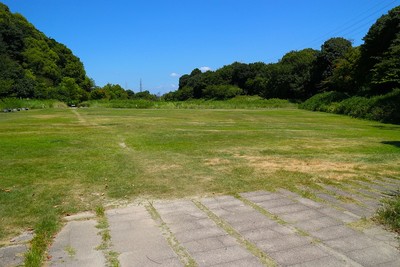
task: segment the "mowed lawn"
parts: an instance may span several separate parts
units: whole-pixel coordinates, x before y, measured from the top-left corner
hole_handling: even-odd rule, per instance
[[[400,126],[360,120],[342,116],[293,109],[249,110],[151,110],[89,108],[85,109],[55,109],[23,111],[16,113],[0,114],[0,240],[5,241],[23,229],[34,227],[38,221],[47,216],[59,216],[84,210],[95,209],[96,205],[124,201],[234,193],[261,189],[272,190],[280,186],[308,194],[306,187],[314,187],[321,183],[338,182],[345,183],[355,179],[378,179],[384,177],[400,178]]]

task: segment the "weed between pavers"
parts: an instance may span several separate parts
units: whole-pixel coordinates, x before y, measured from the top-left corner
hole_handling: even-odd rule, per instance
[[[200,202],[196,200],[191,201],[201,210],[213,221],[220,227],[224,230],[231,236],[235,238],[238,242],[240,244],[246,248],[250,252],[260,260],[264,265],[269,266],[277,266],[274,260],[265,253],[254,244],[247,240],[228,223],[216,215]]]
[[[120,265],[118,258],[119,254],[119,253],[111,250],[112,243],[111,242],[111,236],[108,223],[107,218],[105,215],[105,210],[103,206],[99,206],[96,208],[96,212],[98,223],[95,227],[101,230],[98,234],[101,235],[102,241],[100,245],[95,248],[98,250],[102,250],[106,260],[107,264],[107,266],[114,267],[119,267]]]
[[[194,259],[191,256],[187,251],[179,242],[171,231],[167,225],[162,219],[160,215],[154,207],[152,202],[148,202],[148,204],[144,206],[154,221],[157,223],[161,230],[162,235],[165,237],[168,243],[178,256],[180,261],[187,267],[196,267],[198,266]]]
[[[356,221],[352,222],[346,224],[347,226],[361,232],[366,229],[372,228],[374,226],[374,222],[372,220],[365,217],[362,217],[362,218]]]
[[[278,216],[271,213],[254,203],[245,198],[241,197],[241,196],[237,194],[234,196],[245,204],[251,207],[265,216],[269,218],[282,225],[288,225],[289,223],[283,220]],[[305,237],[310,237],[313,238],[311,242],[320,243],[320,240],[315,238],[311,237],[310,234],[294,226],[291,226],[296,232],[299,235]]]
[[[67,253],[70,258],[72,258],[76,255],[76,251],[75,248],[74,248],[71,246],[66,246],[64,249]]]

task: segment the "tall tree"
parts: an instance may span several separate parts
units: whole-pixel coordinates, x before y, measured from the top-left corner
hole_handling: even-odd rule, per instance
[[[319,91],[325,91],[330,89],[326,85],[325,81],[333,74],[333,70],[335,66],[335,62],[339,59],[344,57],[352,47],[352,45],[350,41],[340,37],[336,37],[328,40],[321,46],[321,50],[316,59],[315,63],[313,67],[311,81],[311,87],[315,91],[311,93],[314,94]]]
[[[389,11],[388,14],[384,15],[373,24],[364,38],[364,43],[361,47],[361,51],[360,62],[358,70],[358,77],[359,83],[365,87],[370,87],[370,93],[374,94],[378,94],[386,92],[399,85],[398,75],[399,53],[398,49],[400,29],[400,6],[398,6]]]

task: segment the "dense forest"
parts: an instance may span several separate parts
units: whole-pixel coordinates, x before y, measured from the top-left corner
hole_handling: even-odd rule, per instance
[[[211,99],[224,100],[240,95],[257,95],[267,99],[272,98],[289,99],[296,102],[302,102],[301,107],[308,109],[340,113],[388,122],[400,122],[400,24],[400,5],[385,14],[373,24],[364,38],[364,43],[355,48],[350,41],[340,37],[331,38],[323,43],[320,50],[308,48],[298,51],[287,52],[277,63],[268,64],[261,62],[248,64],[236,62],[214,71],[203,72],[198,69],[180,77],[178,90],[163,95],[161,99],[167,101],[183,101],[193,99]],[[87,77],[83,64],[65,45],[59,43],[40,32],[21,15],[11,13],[6,5],[0,3],[0,98],[10,97],[23,98],[56,99],[69,103],[75,103],[87,100],[137,99],[160,100],[157,96],[153,95],[147,91],[136,93],[130,90],[124,90],[120,85],[108,84],[103,87],[97,87],[92,79]]]

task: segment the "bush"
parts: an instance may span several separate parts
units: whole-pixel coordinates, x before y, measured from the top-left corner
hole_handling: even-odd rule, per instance
[[[346,94],[338,92],[332,91],[333,92],[328,92],[322,93],[315,95],[307,100],[299,106],[300,108],[315,111],[327,111],[330,109],[330,105],[332,105],[332,103],[336,103],[341,101],[347,98],[348,97]]]
[[[26,99],[8,98],[3,98],[5,99],[0,99],[0,109],[13,108],[24,108],[22,107],[33,109],[57,108],[65,108],[68,106],[64,103],[56,100],[44,100],[34,99],[30,100]]]
[[[321,111],[347,115],[357,118],[369,119],[387,123],[393,123],[400,124],[400,89],[396,89],[387,94],[369,98],[365,97],[355,96],[346,99],[342,99],[342,101],[338,101],[344,94],[333,92],[318,94],[312,97],[299,106],[301,108],[316,111]]]

